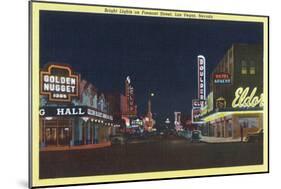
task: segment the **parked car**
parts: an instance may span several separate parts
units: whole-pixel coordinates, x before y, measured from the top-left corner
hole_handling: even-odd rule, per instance
[[[251,143],[257,142],[262,143],[263,141],[263,130],[261,129],[256,132],[254,133],[249,133],[248,136],[247,136],[245,141]]]
[[[193,130],[191,133],[191,142],[201,142],[201,137],[202,139],[201,135],[201,131],[199,130]]]
[[[125,143],[127,139],[127,138],[124,134],[120,133],[115,135],[110,136],[110,137],[111,144],[125,144]]]

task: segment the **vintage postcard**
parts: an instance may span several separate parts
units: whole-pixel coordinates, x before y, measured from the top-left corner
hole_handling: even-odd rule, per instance
[[[134,181],[254,173],[265,173],[269,171],[268,164],[268,106],[268,26],[269,18],[264,16],[153,9],[58,3],[30,1],[30,178],[30,187],[38,187]]]

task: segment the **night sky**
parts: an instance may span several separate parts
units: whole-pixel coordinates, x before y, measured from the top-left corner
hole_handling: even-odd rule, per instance
[[[206,81],[208,82],[209,75],[229,47],[234,43],[262,43],[262,24],[258,23],[192,20],[182,19],[128,16],[118,15],[106,15],[79,13],[41,11],[40,24],[40,63],[42,68],[49,61],[65,63],[71,65],[77,73],[81,73],[82,78],[92,82],[100,91],[111,92],[124,92],[124,83],[126,76],[130,75],[135,91],[136,100],[140,116],[147,112],[147,99],[150,92],[156,93],[152,100],[152,110],[156,118],[162,120],[168,116],[173,120],[173,111],[180,111],[188,115],[191,110],[191,100],[197,97],[197,68],[196,63],[197,55],[201,54],[206,57],[207,75]]]

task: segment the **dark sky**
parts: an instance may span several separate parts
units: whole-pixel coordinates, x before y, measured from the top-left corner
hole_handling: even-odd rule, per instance
[[[152,110],[160,120],[168,116],[173,119],[173,111],[181,111],[185,113],[190,113],[191,107],[191,100],[197,96],[197,70],[196,63],[197,55],[201,54],[206,57],[207,75],[207,82],[209,78],[209,74],[222,57],[228,48],[234,43],[262,43],[262,24],[258,23],[193,20],[134,16],[105,15],[81,13],[53,12],[41,11],[40,24],[40,60],[42,68],[48,61],[62,62],[70,65],[85,79],[91,82],[101,91],[124,92],[124,80],[128,74],[135,89],[136,100],[140,114],[145,114],[147,107],[147,100],[149,92],[155,93],[152,103]]]

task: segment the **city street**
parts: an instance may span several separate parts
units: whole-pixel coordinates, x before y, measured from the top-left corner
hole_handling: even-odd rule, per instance
[[[262,153],[263,149],[261,144],[255,143],[220,143],[216,144],[200,143],[191,143],[186,139],[175,136],[155,136],[147,139],[135,139],[130,141],[126,144],[120,144],[98,149],[89,149],[66,151],[40,152],[40,178],[55,178],[81,176],[90,176],[108,174],[132,173],[143,172],[178,170],[184,170],[202,168],[234,166],[262,164]]]

